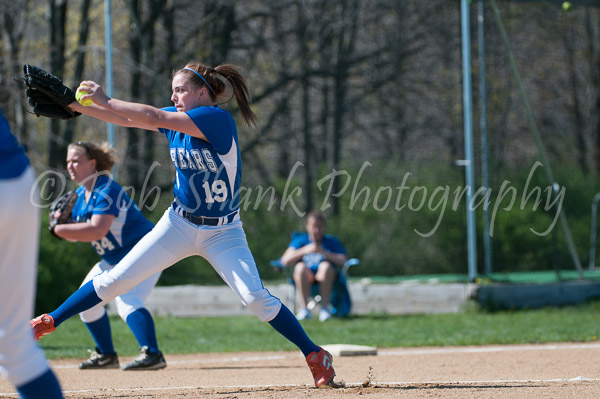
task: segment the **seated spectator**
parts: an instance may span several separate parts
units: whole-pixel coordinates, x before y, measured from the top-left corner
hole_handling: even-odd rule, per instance
[[[310,296],[312,283],[318,282],[321,299],[321,308],[318,319],[323,322],[331,318],[330,300],[332,289],[337,273],[337,267],[342,267],[347,260],[347,253],[340,241],[335,237],[325,233],[326,222],[325,217],[320,211],[312,211],[306,215],[305,224],[306,233],[295,236],[281,258],[281,263],[287,267],[294,265],[293,278],[298,294],[299,309],[296,315],[298,320],[310,319],[312,315],[307,308],[308,301]]]

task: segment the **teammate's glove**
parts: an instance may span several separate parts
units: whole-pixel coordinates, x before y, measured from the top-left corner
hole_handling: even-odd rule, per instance
[[[44,116],[56,119],[70,119],[82,115],[70,109],[68,105],[76,101],[75,94],[71,89],[63,84],[61,79],[47,72],[40,68],[26,64],[23,68],[24,75],[23,79],[25,83],[26,87],[25,93],[28,98],[28,103],[31,105],[36,116]]]
[[[72,210],[77,200],[77,194],[73,191],[69,191],[56,200],[50,207],[49,220],[49,230],[51,234],[60,239],[63,239],[57,235],[54,230],[58,224],[73,223],[72,214]]]

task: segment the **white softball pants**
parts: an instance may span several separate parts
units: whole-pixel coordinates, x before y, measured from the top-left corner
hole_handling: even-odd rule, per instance
[[[33,317],[36,286],[40,228],[40,211],[37,207],[39,200],[33,169],[29,167],[21,176],[13,179],[0,180],[0,219],[1,223],[0,238],[0,373],[15,386],[19,387],[37,378],[50,369],[42,351],[35,343],[29,321]]]
[[[237,294],[243,305],[247,307],[262,321],[270,321],[278,314],[281,307],[281,301],[264,288],[254,259],[249,249],[244,231],[240,220],[221,226],[194,225],[169,208],[165,212],[153,230],[149,233],[112,269],[93,278],[93,285],[98,296],[103,300],[109,300],[130,290],[141,281],[187,257],[198,255],[206,259],[230,288]]]
[[[124,294],[120,295],[115,298],[115,302],[119,316],[125,321],[130,314],[139,309],[144,307],[144,302],[155,286],[162,272],[158,272],[143,281]],[[101,303],[79,314],[81,319],[84,323],[91,323],[98,320],[104,315],[106,311],[104,306],[110,301],[102,301]],[[114,266],[104,260],[100,260],[90,271],[82,283],[83,285],[102,272],[112,269]]]

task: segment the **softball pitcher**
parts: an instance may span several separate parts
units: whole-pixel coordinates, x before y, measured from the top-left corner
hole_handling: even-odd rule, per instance
[[[102,146],[89,142],[80,142],[68,145],[67,160],[67,169],[72,180],[81,185],[76,191],[77,197],[72,213],[73,223],[59,224],[52,228],[56,236],[72,241],[90,242],[102,260],[94,265],[83,282],[84,285],[95,276],[113,267],[132,249],[134,245],[155,226],[143,216],[136,204],[127,194],[120,185],[110,177],[110,171],[115,162],[112,149],[106,144]],[[126,322],[140,345],[140,355],[130,363],[124,366],[123,370],[152,370],[166,367],[165,359],[158,347],[153,318],[143,303],[159,279],[161,272],[157,271],[127,292],[116,297],[115,302],[120,317]],[[96,349],[91,354],[90,359],[80,364],[79,369],[119,368],[118,356],[114,349],[109,319],[104,307],[106,300],[79,314],[80,318],[86,325],[96,344]]]
[[[246,81],[234,65],[223,64],[213,68],[197,63],[190,63],[175,73],[172,80],[172,107],[161,109],[138,103],[133,103],[107,97],[95,81],[83,81],[78,89],[88,92],[81,100],[92,99],[94,104],[86,107],[76,102],[69,105],[72,110],[121,126],[142,128],[164,134],[169,144],[170,155],[176,171],[173,202],[156,225],[114,268],[96,276],[77,291],[60,307],[49,315],[42,315],[31,322],[37,337],[51,332],[68,317],[128,291],[141,281],[187,257],[197,255],[204,257],[247,307],[261,320],[267,322],[281,334],[299,347],[305,356],[317,387],[332,385],[335,374],[330,354],[311,341],[291,311],[265,289],[246,239],[239,213],[239,198],[242,170],[236,123],[230,113],[216,105],[226,91],[226,82],[230,83],[244,122],[250,126],[257,124],[257,118],[250,108]]]
[[[37,260],[39,245],[39,210],[36,206],[39,200],[35,184],[35,175],[27,157],[10,130],[8,122],[0,110],[0,224],[4,227],[0,232],[0,374],[15,386],[21,398],[47,398],[54,399],[63,398],[59,383],[49,366],[42,351],[36,346],[27,321],[33,314],[35,294]]]

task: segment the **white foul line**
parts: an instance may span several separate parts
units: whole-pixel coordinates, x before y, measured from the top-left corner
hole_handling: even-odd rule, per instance
[[[514,351],[543,351],[547,350],[576,349],[600,349],[600,344],[579,344],[557,345],[551,345],[542,344],[538,345],[505,346],[485,347],[472,347],[460,348],[462,347],[445,348],[413,349],[378,352],[378,355],[385,356],[419,355],[426,354],[469,353],[503,352]]]
[[[227,385],[203,386],[156,387],[136,388],[111,388],[80,390],[65,390],[64,393],[88,393],[113,391],[126,392],[153,391],[184,390],[200,390],[205,389],[209,390],[220,389],[271,389],[284,387],[293,388],[312,388],[312,385],[284,384],[279,384],[275,385]],[[579,376],[575,378],[567,379],[547,379],[505,380],[482,380],[460,381],[412,381],[390,382],[380,382],[372,383],[372,387],[388,388],[423,384],[432,385],[436,385],[443,384],[450,385],[471,384],[475,385],[480,384],[498,384],[531,383],[566,382],[591,381],[600,381],[600,378],[588,378]],[[354,383],[346,383],[345,387],[350,388],[363,386],[363,383],[356,382]],[[16,393],[0,393],[0,396],[11,396],[16,395]]]
[[[377,352],[381,356],[392,356],[458,353],[475,353],[496,352],[544,350],[579,349],[600,349],[600,344],[577,344],[555,345],[539,344],[541,345],[526,345],[482,347],[413,349]],[[425,381],[381,382],[373,383],[374,386],[396,386],[420,384],[480,384],[503,383],[534,383],[555,382],[600,381],[600,378],[588,378],[579,376],[571,379],[539,379],[517,380],[485,380],[463,381]],[[277,385],[251,385],[229,386],[193,386],[171,387],[139,388],[111,388],[115,391],[142,391],[188,389],[237,389],[287,387],[309,387],[309,385],[281,384]],[[291,357],[283,355],[271,355],[267,356],[239,357],[169,361],[170,364],[214,363],[252,361],[279,360]],[[106,391],[107,389],[87,390],[63,391],[67,393],[81,393]],[[55,365],[51,367],[57,369],[76,368],[78,365]],[[345,383],[346,387],[362,386],[363,383]],[[0,397],[17,395],[15,393],[0,393]]]

